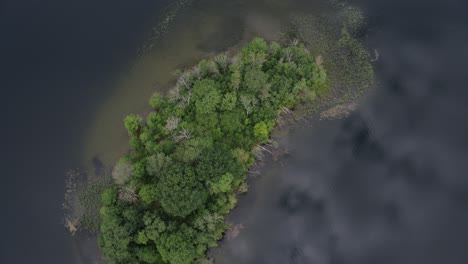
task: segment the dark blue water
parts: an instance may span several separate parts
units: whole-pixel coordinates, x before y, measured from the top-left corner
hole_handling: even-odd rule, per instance
[[[111,90],[111,80],[126,68],[129,61],[134,58],[156,16],[169,1],[165,0],[122,1],[118,0],[93,1],[85,0],[75,1],[49,0],[45,1],[23,0],[2,0],[0,4],[0,79],[2,119],[1,136],[3,141],[1,155],[1,210],[0,225],[2,237],[0,247],[0,263],[11,264],[29,264],[36,263],[55,264],[74,263],[78,260],[72,241],[61,223],[65,171],[80,165],[79,150],[83,134],[92,117],[95,108]]]

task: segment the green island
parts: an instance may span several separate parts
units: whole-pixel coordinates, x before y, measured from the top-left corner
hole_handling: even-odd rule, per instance
[[[126,264],[164,264],[213,263],[211,248],[218,247],[218,242],[235,234],[237,226],[227,222],[227,216],[236,206],[238,196],[248,191],[247,178],[258,170],[263,156],[267,153],[275,160],[281,152],[281,146],[275,140],[284,136],[300,121],[342,118],[354,110],[358,102],[374,84],[373,62],[378,61],[379,55],[375,48],[373,59],[361,41],[367,29],[365,17],[358,8],[334,1],[333,14],[294,13],[271,43],[261,38],[251,39],[261,34],[248,35],[236,44],[222,49],[229,51],[217,56],[210,55],[213,51],[204,54],[205,59],[191,68],[176,72],[177,77],[164,84],[173,88],[162,94],[155,94],[150,99],[151,112],[143,118],[137,114],[125,117],[124,123],[130,137],[129,150],[109,171],[98,159],[94,165],[94,174],[81,169],[71,170],[67,173],[64,208],[64,224],[71,235],[78,234],[77,240],[93,263]],[[144,43],[140,56],[157,44],[156,40],[164,35],[179,9],[186,5],[176,4],[151,39]],[[93,245],[90,249],[84,244],[97,237],[100,250]]]
[[[225,53],[208,60],[203,60],[193,67],[184,71],[178,71],[175,86],[164,95],[156,94],[148,101],[153,110],[145,120],[136,114],[127,116],[124,123],[130,137],[130,151],[114,166],[111,179],[89,183],[79,197],[80,206],[84,210],[79,220],[81,227],[98,235],[98,243],[108,262],[112,264],[163,263],[173,264],[198,263],[213,263],[205,256],[208,249],[216,246],[230,226],[224,219],[236,205],[238,195],[247,191],[246,181],[249,170],[262,155],[276,125],[282,123],[288,115],[303,117],[312,115],[340,104],[354,103],[373,83],[373,70],[370,55],[354,36],[362,26],[360,13],[352,10],[346,13],[345,21],[329,28],[321,25],[320,19],[299,15],[282,37],[281,44],[256,38],[232,56]]]
[[[139,115],[129,115],[124,122],[130,136],[131,151],[117,163],[112,174],[114,183],[102,193],[101,223],[98,242],[109,263],[167,263],[180,264],[203,260],[208,247],[215,247],[227,228],[224,219],[236,204],[236,195],[246,191],[246,174],[262,150],[260,146],[267,142],[278,117],[299,103],[316,99],[327,92],[327,76],[320,60],[311,55],[307,49],[296,41],[286,48],[275,42],[269,43],[257,37],[235,56],[220,55],[210,60],[203,60],[193,68],[179,73],[177,84],[165,97],[154,95],[149,102],[153,110],[144,121]]]

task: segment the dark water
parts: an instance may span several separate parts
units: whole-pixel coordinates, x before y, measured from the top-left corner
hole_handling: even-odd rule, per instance
[[[80,166],[80,149],[83,134],[95,108],[111,89],[110,80],[125,68],[128,61],[134,57],[155,17],[168,0],[158,1],[66,1],[2,0],[0,4],[0,46],[1,106],[3,114],[1,164],[1,228],[0,263],[11,264],[29,264],[38,263],[53,264],[76,263],[78,259],[72,241],[61,224],[65,173],[68,169]]]
[[[377,47],[381,56],[376,66],[376,73],[380,83],[372,95],[362,104],[357,112],[345,120],[328,121],[315,124],[310,128],[300,128],[290,137],[291,153],[283,162],[264,169],[263,175],[253,183],[249,193],[240,199],[238,208],[231,217],[232,222],[244,224],[244,228],[237,239],[222,243],[219,263],[290,263],[371,264],[468,263],[468,162],[468,97],[466,67],[467,60],[468,20],[463,10],[467,10],[467,5],[461,1],[374,1],[355,1],[362,6],[370,17],[371,30],[366,41],[371,47]]]

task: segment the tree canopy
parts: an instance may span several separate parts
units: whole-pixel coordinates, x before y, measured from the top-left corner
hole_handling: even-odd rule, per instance
[[[211,60],[204,60],[189,70],[180,71],[175,86],[165,96],[155,95],[149,101],[154,110],[146,119],[133,115],[128,116],[124,123],[129,133],[131,151],[113,168],[114,184],[103,192],[101,213],[102,219],[99,238],[99,244],[110,264],[155,263],[186,264],[202,259],[208,247],[216,246],[226,228],[224,218],[235,205],[237,191],[247,190],[244,183],[247,171],[255,159],[255,147],[268,141],[276,119],[286,107],[292,108],[300,102],[313,99],[327,91],[326,71],[302,45],[282,47],[276,42],[269,43],[257,37],[233,59],[224,53]]]

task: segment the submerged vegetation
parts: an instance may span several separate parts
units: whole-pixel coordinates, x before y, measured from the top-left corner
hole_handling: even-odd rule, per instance
[[[176,0],[171,3],[167,9],[163,17],[152,29],[151,33],[147,39],[143,44],[138,53],[142,56],[147,52],[153,48],[164,35],[166,35],[170,26],[174,21],[178,13],[192,4],[194,0]]]
[[[211,60],[203,60],[190,70],[179,72],[176,86],[164,97],[155,94],[149,101],[154,110],[145,119],[136,115],[129,115],[124,122],[130,136],[131,151],[117,163],[112,174],[115,183],[102,193],[101,224],[99,238],[99,244],[110,263],[166,263],[181,264],[202,261],[206,250],[217,245],[227,227],[224,221],[225,217],[236,206],[236,194],[246,190],[244,182],[248,171],[261,151],[260,145],[267,142],[278,117],[301,102],[313,100],[325,94],[328,90],[327,75],[321,61],[310,53],[304,46],[295,41],[285,48],[274,42],[268,43],[257,37],[233,58],[223,54]]]
[[[332,5],[337,15],[324,14],[315,16],[301,13],[297,13],[292,16],[290,24],[283,34],[283,38],[287,40],[292,38],[297,39],[313,52],[312,54],[316,56],[320,54],[323,58],[323,65],[327,70],[329,83],[331,92],[329,95],[332,99],[320,100],[319,104],[312,105],[315,110],[320,104],[324,110],[339,104],[354,102],[364,95],[374,83],[374,73],[370,55],[359,39],[367,32],[366,21],[365,17],[360,9],[342,2],[333,0]]]

